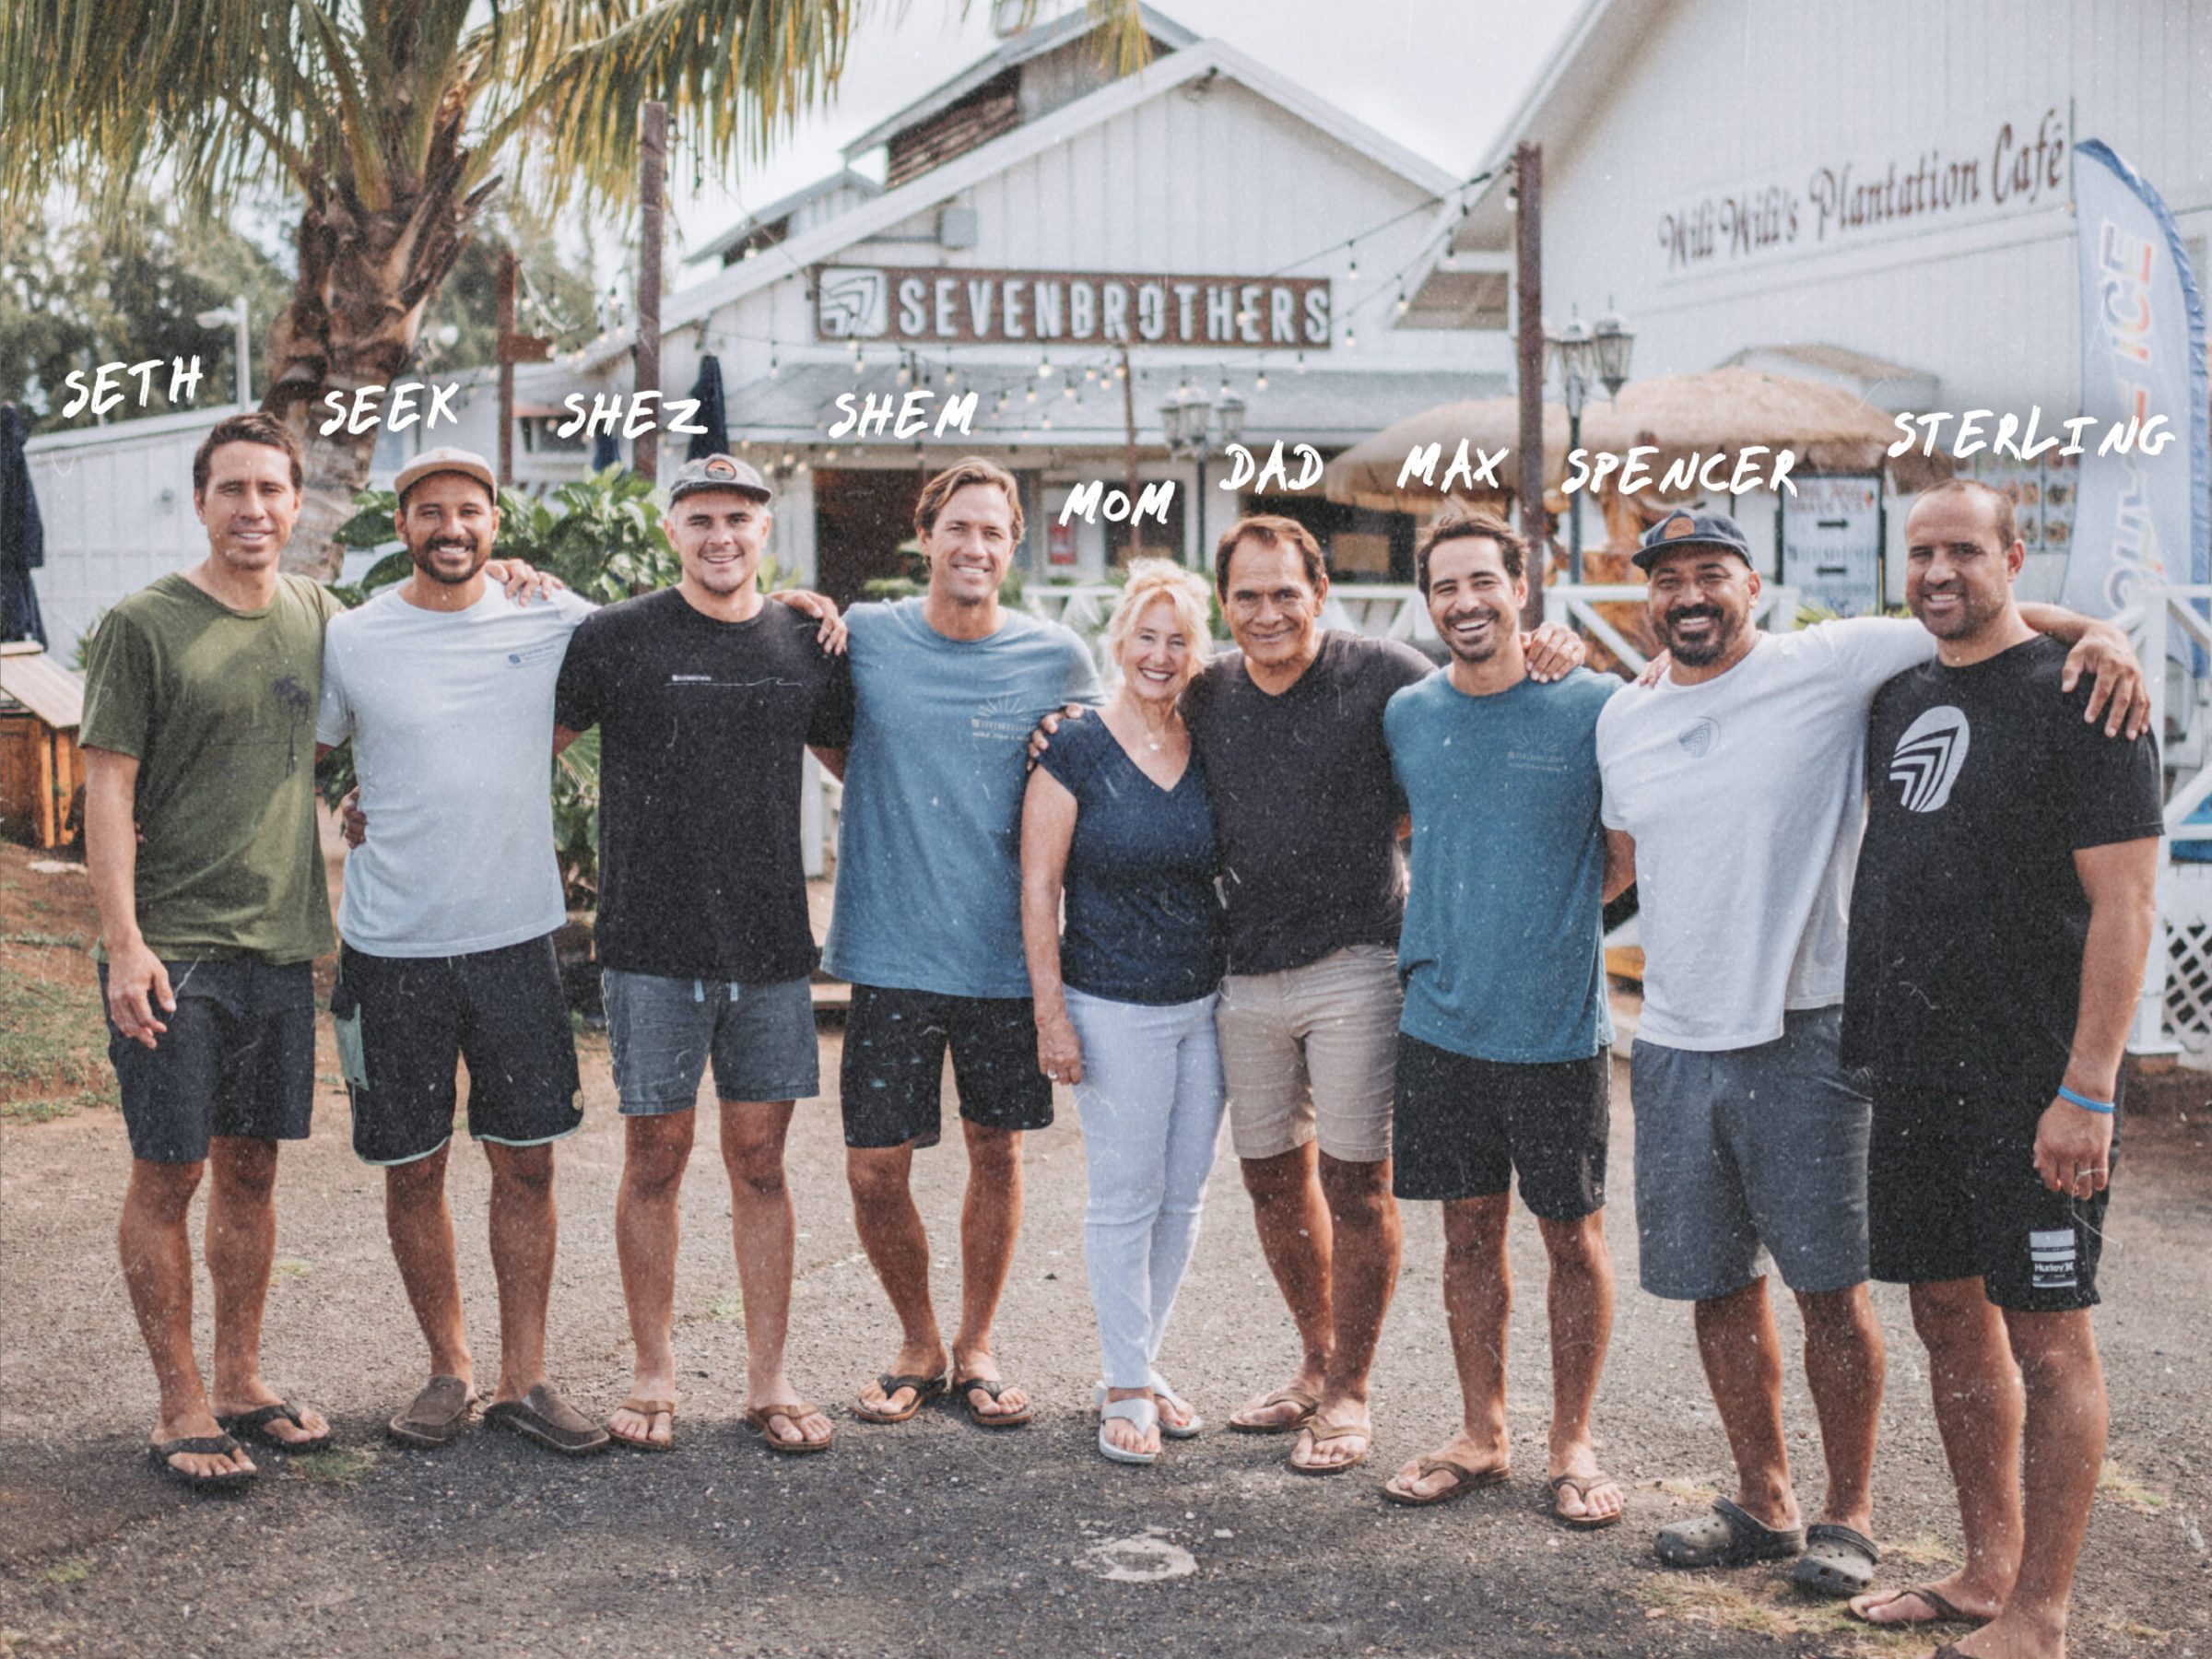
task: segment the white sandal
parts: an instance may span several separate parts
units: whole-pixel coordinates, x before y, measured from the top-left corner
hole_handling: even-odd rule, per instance
[[[1117,1420],[1134,1423],[1142,1430],[1158,1430],[1159,1422],[1157,1407],[1149,1398],[1132,1398],[1106,1403],[1101,1412],[1098,1443],[1100,1453],[1110,1460],[1128,1465],[1149,1465],[1157,1462],[1158,1453],[1134,1452],[1114,1443],[1108,1435],[1108,1424]]]
[[[1180,1424],[1171,1422],[1163,1415],[1160,1420],[1160,1431],[1166,1438],[1181,1440],[1195,1439],[1205,1428],[1205,1419],[1188,1402],[1182,1398],[1156,1370],[1150,1373],[1149,1383],[1156,1399],[1164,1402],[1182,1416],[1185,1420]]]

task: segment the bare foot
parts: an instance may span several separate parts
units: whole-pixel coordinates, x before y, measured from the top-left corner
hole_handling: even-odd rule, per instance
[[[2063,1625],[2055,1628],[2006,1613],[1956,1642],[1957,1651],[1970,1659],[2065,1659],[2067,1644]]]
[[[1505,1445],[1486,1443],[1464,1430],[1436,1452],[1406,1463],[1386,1485],[1402,1495],[1417,1499],[1434,1499],[1456,1487],[1470,1485],[1471,1477],[1460,1470],[1481,1472],[1507,1467],[1511,1453]],[[1430,1465],[1425,1472],[1423,1463]]]
[[[975,1416],[985,1418],[1020,1416],[1027,1412],[1030,1405],[1026,1392],[1018,1385],[1008,1385],[994,1398],[985,1391],[971,1388],[966,1391],[966,1404]],[[956,1346],[953,1357],[953,1371],[956,1381],[1003,1382],[1003,1374],[987,1348],[977,1348],[964,1352]]]

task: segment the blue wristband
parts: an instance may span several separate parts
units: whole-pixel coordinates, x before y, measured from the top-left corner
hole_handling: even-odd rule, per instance
[[[2098,1101],[2075,1091],[2062,1084],[2058,1089],[2058,1096],[2080,1108],[2098,1114],[2112,1115],[2114,1112],[2114,1103]]]

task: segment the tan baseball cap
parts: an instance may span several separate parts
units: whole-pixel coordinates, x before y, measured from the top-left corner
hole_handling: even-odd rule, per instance
[[[394,486],[395,492],[403,498],[414,484],[435,473],[454,472],[467,476],[482,483],[497,503],[498,488],[495,475],[489,463],[478,453],[455,447],[441,447],[421,452],[396,475]]]
[[[667,499],[670,509],[688,495],[712,490],[729,490],[748,495],[764,503],[772,500],[772,492],[758,470],[748,463],[726,453],[716,453],[684,463],[668,487]]]

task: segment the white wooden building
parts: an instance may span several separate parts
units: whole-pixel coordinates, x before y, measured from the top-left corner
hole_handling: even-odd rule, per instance
[[[1845,385],[1887,410],[2043,409],[2047,422],[2078,412],[2081,371],[2071,169],[2075,143],[2100,137],[2151,182],[2173,211],[2203,288],[2212,227],[2212,7],[2203,0],[1957,0],[1936,7],[1908,0],[1841,0],[1783,8],[1750,0],[1590,0],[1507,126],[1488,163],[1499,168],[1524,140],[1542,145],[1543,311],[1553,324],[1618,310],[1634,329],[1636,376],[1696,371],[1736,362]],[[1512,313],[1507,275],[1514,239],[1509,182],[1500,171],[1454,228],[1439,214],[1437,253],[1416,277],[1407,321],[1504,330]],[[2054,594],[2070,523],[2069,480],[2008,465],[1991,472],[2019,497],[2032,559],[2024,592]],[[1741,503],[1747,527],[1771,546],[1779,505],[1768,495]],[[1889,599],[1900,597],[1892,505]]]

